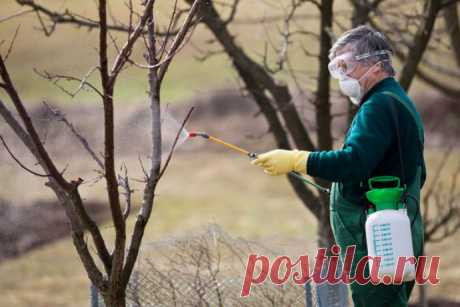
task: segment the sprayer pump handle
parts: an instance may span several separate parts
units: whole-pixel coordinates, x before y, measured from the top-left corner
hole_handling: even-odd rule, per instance
[[[396,184],[396,186],[394,187],[399,188],[400,186],[400,178],[395,176],[379,176],[375,177],[369,178],[368,183],[368,185],[370,189],[374,189],[376,183],[386,183],[395,182]],[[373,185],[374,183],[374,187]]]

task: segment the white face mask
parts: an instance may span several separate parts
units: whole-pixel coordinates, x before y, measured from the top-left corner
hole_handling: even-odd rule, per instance
[[[340,79],[339,80],[339,86],[341,90],[344,95],[348,96],[353,104],[358,105],[363,97],[363,89],[360,83],[360,82],[369,72],[372,67],[370,67],[359,79],[355,79],[348,76],[345,76]]]
[[[378,62],[377,62],[368,69],[359,79],[355,79],[345,75],[340,79],[339,80],[339,85],[340,89],[345,96],[348,96],[353,104],[359,106],[359,104],[364,95],[364,91],[361,85],[360,81],[368,74],[372,67],[380,63]]]
[[[361,86],[358,80],[350,77],[345,77],[347,78],[340,79],[339,82],[339,86],[343,94],[349,97],[352,103],[356,105],[360,105],[359,104],[362,94]]]

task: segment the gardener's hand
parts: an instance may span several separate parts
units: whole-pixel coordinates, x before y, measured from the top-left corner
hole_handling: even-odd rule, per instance
[[[309,152],[305,151],[293,150],[286,150],[276,149],[263,154],[258,155],[257,159],[253,160],[251,164],[259,166],[263,168],[265,173],[273,176],[282,175],[286,174],[292,171],[295,171],[301,173],[306,174],[307,170],[306,169]]]

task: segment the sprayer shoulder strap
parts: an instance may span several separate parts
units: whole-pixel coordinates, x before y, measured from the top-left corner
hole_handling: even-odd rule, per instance
[[[403,160],[401,140],[399,123],[397,113],[396,107],[394,103],[390,103],[390,107],[393,120],[395,125],[397,138],[397,144],[398,148],[399,160],[401,168],[401,174],[402,178],[401,179],[404,184],[406,184],[405,172]],[[405,107],[405,108],[409,113],[413,119],[417,128],[418,139],[422,147],[423,145],[423,128],[419,125],[419,120],[412,109],[407,106],[405,102],[397,95],[391,92],[383,92],[383,93],[392,97],[398,102]]]
[[[420,119],[416,114],[413,109],[409,107],[405,101],[400,97],[394,93],[388,91],[384,91],[383,94],[387,95],[393,98],[401,104],[408,112],[414,121],[417,128],[418,139],[422,146],[424,143],[424,135],[423,126]],[[392,114],[395,121],[397,122],[396,111],[394,104],[390,104],[390,106],[392,110]]]

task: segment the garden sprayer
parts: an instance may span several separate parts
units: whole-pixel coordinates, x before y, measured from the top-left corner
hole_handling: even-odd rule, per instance
[[[257,153],[251,152],[244,149],[235,145],[228,143],[220,139],[210,135],[204,132],[189,132],[188,134],[189,138],[198,137],[198,136],[224,146],[228,148],[243,154],[247,156],[251,159],[257,159]],[[329,189],[321,186],[307,179],[300,174],[293,171],[288,174],[300,180],[306,184],[310,185],[316,188],[320,191],[326,193],[330,193]]]

